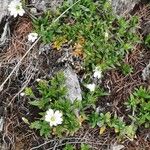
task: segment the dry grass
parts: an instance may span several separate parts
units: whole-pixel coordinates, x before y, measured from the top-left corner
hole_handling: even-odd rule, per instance
[[[0,55],[0,60],[2,65],[6,65],[11,64],[18,61],[25,53],[27,48],[29,45],[27,43],[27,36],[32,30],[32,24],[30,20],[31,19],[25,18],[19,18],[19,19],[15,25],[13,29],[13,33],[10,44],[9,45],[8,49],[7,49],[2,53]]]

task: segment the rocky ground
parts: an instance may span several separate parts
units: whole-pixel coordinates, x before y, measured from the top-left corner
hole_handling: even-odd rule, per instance
[[[22,117],[32,118],[37,110],[30,107],[25,97],[20,97],[20,94],[26,87],[34,84],[36,79],[41,77],[44,79],[53,76],[54,73],[60,70],[64,71],[67,78],[67,84],[69,91],[68,97],[72,100],[76,98],[82,100],[81,92],[81,88],[79,83],[83,74],[82,61],[79,57],[72,56],[72,45],[69,43],[63,45],[60,51],[53,50],[52,45],[50,44],[36,43],[30,52],[22,61],[20,61],[31,47],[31,45],[25,37],[32,31],[33,27],[29,12],[25,15],[23,17],[15,18],[8,16],[7,7],[11,0],[4,1],[0,0],[0,149],[5,150],[40,150],[61,149],[67,143],[73,143],[78,148],[81,143],[87,143],[94,149],[100,150],[101,149],[118,150],[122,149],[133,150],[148,150],[150,146],[150,130],[141,128],[138,132],[136,140],[132,141],[128,140],[119,143],[116,136],[112,130],[107,130],[103,135],[99,135],[99,128],[91,128],[85,123],[81,129],[73,136],[65,137],[61,139],[54,139],[46,140],[40,136],[38,132],[31,130],[26,123],[22,121]],[[97,106],[103,109],[113,112],[117,111],[121,115],[126,114],[123,104],[135,87],[142,85],[149,88],[150,81],[149,74],[147,71],[149,69],[150,53],[149,48],[142,44],[137,44],[132,52],[126,55],[124,59],[124,63],[129,63],[133,68],[133,73],[124,77],[118,69],[113,69],[105,73],[101,83],[106,91],[111,91],[110,95],[104,97],[97,102]],[[140,24],[138,32],[142,38],[150,33],[149,26],[150,28],[150,6],[147,1],[143,2],[139,0],[112,0],[112,6],[115,13],[119,16],[137,15],[140,19]],[[37,18],[39,16],[47,9],[52,9],[54,12],[63,2],[63,0],[52,0],[50,3],[49,0],[39,0],[38,2],[34,0],[26,1],[28,7],[28,11],[33,10],[31,11],[39,10],[35,13]]]

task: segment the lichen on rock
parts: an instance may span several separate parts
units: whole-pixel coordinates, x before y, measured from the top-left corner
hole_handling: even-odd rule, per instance
[[[9,3],[13,0],[0,0],[0,24],[2,20],[7,14],[8,16],[8,10],[7,10]]]
[[[111,0],[111,4],[114,11],[117,15],[121,16],[128,13],[132,10],[134,9],[132,8],[136,7],[134,6],[140,2],[140,0]]]
[[[35,8],[36,7],[38,10],[43,11],[47,11],[49,9],[53,11],[57,10],[55,9],[57,8],[61,5],[64,0],[50,0],[52,1],[46,0],[37,0],[39,1],[35,0],[31,0],[31,4],[33,4]]]
[[[81,92],[82,93],[79,82],[77,75],[71,67],[72,66],[68,66],[64,71],[64,73],[66,80],[66,86],[68,91],[67,96],[70,101],[71,99],[72,104],[75,100],[77,100],[81,101],[82,100],[82,96]]]
[[[142,77],[144,81],[149,80],[150,82],[150,61],[149,64],[143,69],[142,73]]]

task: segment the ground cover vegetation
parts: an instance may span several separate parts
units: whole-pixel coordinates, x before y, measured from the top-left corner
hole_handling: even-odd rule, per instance
[[[146,51],[150,46],[150,37],[148,34],[143,38],[139,32],[141,23],[141,19],[138,15],[119,17],[113,13],[110,2],[106,0],[97,1],[89,0],[81,0],[77,1],[64,1],[63,5],[58,8],[55,12],[48,10],[38,17],[29,16],[33,27],[31,32],[28,36],[28,40],[32,43],[36,41],[39,36],[39,42],[43,44],[50,44],[53,51],[58,52],[63,51],[63,45],[71,45],[73,50],[71,55],[81,61],[80,67],[83,68],[76,74],[78,75],[82,92],[82,100],[75,99],[73,102],[67,97],[68,90],[66,84],[66,78],[63,71],[57,71],[51,76],[35,78],[22,91],[20,97],[24,99],[26,107],[30,110],[27,116],[23,115],[19,116],[27,129],[36,134],[42,139],[47,140],[52,138],[56,138],[60,139],[66,137],[74,136],[79,133],[85,128],[95,129],[99,130],[97,135],[101,137],[111,131],[117,142],[133,141],[138,138],[140,129],[148,131],[150,127],[150,90],[148,85],[140,79],[138,85],[130,83],[132,85],[130,92],[126,92],[126,84],[134,79],[134,75],[137,75],[135,81],[139,76],[139,70],[137,70],[134,59],[141,57],[142,52],[136,51],[137,47],[145,47]],[[87,150],[92,149],[92,144],[82,142],[66,144],[67,142],[58,147],[65,150],[72,150],[76,149]],[[113,89],[119,81],[124,85],[114,92],[122,92],[123,98],[119,103],[115,107],[110,101],[115,102],[117,96],[112,97]],[[107,82],[109,73],[110,74],[114,72],[117,73],[108,79],[112,81],[115,75],[120,78],[118,81]],[[105,82],[114,84],[112,87],[106,86]],[[26,12],[22,10],[17,13],[21,16]],[[130,63],[126,61],[130,56],[132,61]],[[19,3],[18,9],[22,9],[21,3]],[[133,53],[139,54],[135,57],[132,57]],[[36,49],[37,52],[40,56],[40,49]],[[16,17],[16,12],[11,14]],[[11,6],[8,10],[12,11]],[[141,61],[138,65],[144,62],[140,60]]]

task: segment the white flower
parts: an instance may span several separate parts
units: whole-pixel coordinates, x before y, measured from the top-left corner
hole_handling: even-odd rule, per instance
[[[40,82],[42,80],[38,78],[38,79],[35,80],[38,82]]]
[[[102,70],[98,67],[96,67],[94,71],[94,76],[93,74],[94,78],[98,78],[98,79],[102,78]]]
[[[50,126],[53,127],[51,126],[56,126],[60,124],[62,124],[63,119],[62,118],[62,113],[61,112],[57,110],[54,112],[54,110],[50,109],[46,111],[45,120],[45,121],[49,122]]]
[[[28,37],[28,41],[34,42],[38,37],[38,34],[36,33],[29,33]]]
[[[91,92],[95,91],[96,86],[93,82],[92,84],[87,84],[86,86]]]
[[[13,0],[13,2],[12,0],[8,6],[8,10],[10,11],[10,15],[15,16],[13,17],[17,17],[17,15],[22,16],[23,16],[23,15],[25,12],[22,6],[22,2],[21,4],[20,0]]]
[[[25,96],[25,93],[21,92],[23,93],[20,93],[21,98],[22,97]]]

